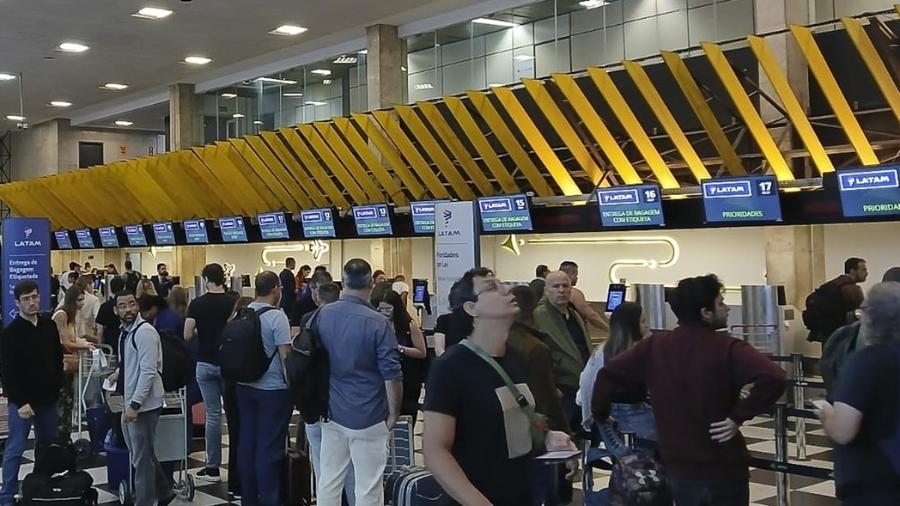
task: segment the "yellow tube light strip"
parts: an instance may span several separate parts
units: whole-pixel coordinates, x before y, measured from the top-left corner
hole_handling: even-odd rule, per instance
[[[900,121],[900,93],[891,75],[861,23],[855,19],[845,17],[841,20],[850,38],[896,117]]]
[[[816,80],[855,151],[864,165],[877,165],[879,161],[841,90],[815,40],[811,30],[805,27],[792,25],[790,29],[802,52]]]

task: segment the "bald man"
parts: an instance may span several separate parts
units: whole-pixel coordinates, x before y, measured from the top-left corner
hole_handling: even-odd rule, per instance
[[[562,271],[555,271],[548,274],[546,278],[544,294],[534,313],[535,324],[549,336],[545,343],[550,349],[553,358],[555,383],[562,394],[562,405],[565,416],[571,427],[578,427],[580,423],[580,412],[575,402],[575,397],[578,390],[579,378],[592,352],[591,342],[585,321],[572,305],[572,284],[569,275]]]
[[[571,303],[579,314],[588,322],[599,330],[604,334],[608,336],[609,326],[607,319],[602,315],[596,312],[587,301],[583,292],[574,286],[578,283],[579,267],[574,261],[563,261],[560,266],[560,271],[564,272],[570,277],[572,288]]]

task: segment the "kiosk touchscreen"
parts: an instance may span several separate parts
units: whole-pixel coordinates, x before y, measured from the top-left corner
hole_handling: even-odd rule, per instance
[[[288,239],[289,235],[288,228],[284,212],[271,212],[257,215],[258,223],[261,235],[264,240],[279,239]]]
[[[389,210],[387,204],[374,204],[376,205],[358,206],[353,207],[352,210],[358,236],[390,236],[393,232]]]
[[[301,212],[301,221],[304,237],[309,238],[334,238],[336,235],[334,224],[334,211],[329,208],[310,210]]]
[[[609,286],[606,307],[606,312],[611,313],[625,301],[626,285],[621,283],[611,283]]]
[[[100,227],[98,231],[100,236],[101,246],[104,248],[119,248],[119,243],[118,238],[115,227]]]
[[[152,227],[155,239],[156,245],[175,245],[175,238],[172,223],[170,222],[160,222],[158,223],[154,223]]]
[[[900,165],[867,169],[838,171],[838,177],[839,189],[844,217],[900,216]]]
[[[77,229],[75,232],[77,242],[79,248],[86,249],[91,249],[95,248],[93,239],[91,235],[91,230],[86,228],[81,229]]]
[[[702,194],[707,223],[758,222],[778,222],[782,220],[781,209],[777,181],[775,176],[761,176],[740,177],[732,178],[718,178],[701,181]]]
[[[447,202],[445,201],[421,201],[417,202],[411,202],[410,207],[411,214],[414,232],[416,234],[425,234],[430,235],[434,234],[435,228],[435,205],[440,202]]]
[[[528,199],[528,195],[521,194],[517,195],[479,198],[478,203],[482,225],[483,232],[502,232],[529,231],[533,229]]]
[[[205,244],[209,243],[205,220],[187,220],[182,223],[185,231],[186,241],[189,244]]]
[[[124,228],[127,240],[130,247],[136,247],[147,246],[147,242],[143,227],[142,225],[126,225]]]
[[[68,230],[60,230],[54,232],[54,236],[59,249],[72,249],[72,245]]]
[[[240,242],[247,242],[247,236],[244,222],[242,217],[228,217],[226,218],[219,218],[218,221],[221,232],[223,242],[229,243]]]
[[[665,222],[661,202],[661,192],[658,185],[648,184],[598,189],[596,193],[601,217],[602,226],[612,228],[625,227],[664,226]]]
[[[413,279],[413,304],[425,304],[427,298],[428,288],[428,281],[424,279]]]

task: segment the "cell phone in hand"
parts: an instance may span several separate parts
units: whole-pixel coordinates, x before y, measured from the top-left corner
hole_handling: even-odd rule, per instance
[[[821,410],[825,409],[825,407],[829,406],[829,404],[826,400],[822,399],[817,399],[809,401],[815,406],[816,409]]]

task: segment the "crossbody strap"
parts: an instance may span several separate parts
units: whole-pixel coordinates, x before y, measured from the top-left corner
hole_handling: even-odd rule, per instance
[[[495,370],[504,382],[506,387],[511,391],[515,398],[518,405],[523,409],[532,405],[523,394],[522,394],[503,368],[497,363],[495,359],[482,349],[468,339],[463,339],[460,344],[471,350]]]

